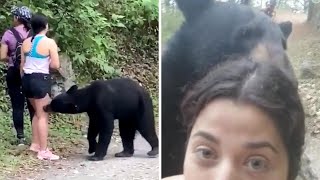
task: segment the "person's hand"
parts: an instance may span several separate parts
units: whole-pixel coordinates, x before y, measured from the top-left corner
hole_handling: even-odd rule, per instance
[[[60,75],[63,75],[63,72],[61,67],[56,70],[58,71]]]
[[[56,73],[60,73],[58,74],[62,75],[60,74],[64,72],[61,70],[61,66],[59,69],[56,69],[50,68],[50,72]]]
[[[9,56],[7,56],[7,57],[1,60],[0,62],[2,62],[7,63],[9,60]]]

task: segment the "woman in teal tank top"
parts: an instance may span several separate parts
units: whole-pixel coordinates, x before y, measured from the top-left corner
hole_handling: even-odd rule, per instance
[[[51,80],[49,70],[50,68],[55,69],[59,69],[60,65],[59,61],[57,45],[54,40],[47,37],[46,34],[48,30],[48,23],[47,18],[41,15],[34,15],[31,20],[31,26],[35,36],[29,38],[24,41],[22,47],[20,72],[22,76],[22,85],[25,96],[29,99],[32,105],[35,110],[35,114],[33,118],[32,131],[32,143],[29,149],[38,153],[37,156],[39,159],[58,160],[60,157],[52,153],[47,147],[48,127],[48,114],[42,108],[50,102],[51,86]]]

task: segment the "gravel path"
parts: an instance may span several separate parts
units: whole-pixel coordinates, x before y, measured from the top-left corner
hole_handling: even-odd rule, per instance
[[[39,170],[37,173],[30,175],[25,175],[20,179],[29,180],[104,180],[108,179],[115,180],[150,180],[159,179],[159,158],[149,158],[146,153],[152,149],[147,142],[142,138],[140,134],[137,134],[135,141],[135,155],[130,158],[115,158],[114,154],[122,150],[121,142],[114,142],[118,139],[113,139],[109,146],[108,154],[104,161],[94,162],[88,161],[86,160],[87,152],[87,148],[80,149],[78,153],[71,157],[67,159],[63,159],[60,161],[48,163],[48,166],[44,169]]]

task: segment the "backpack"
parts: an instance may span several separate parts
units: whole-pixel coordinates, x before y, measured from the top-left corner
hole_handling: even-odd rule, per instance
[[[14,53],[12,57],[13,62],[14,66],[14,68],[20,69],[21,57],[21,50],[22,44],[25,39],[22,39],[19,33],[15,28],[11,28],[10,30],[13,34],[17,41],[15,48]],[[32,36],[30,35],[33,33],[30,33],[31,31],[28,33],[27,38]]]

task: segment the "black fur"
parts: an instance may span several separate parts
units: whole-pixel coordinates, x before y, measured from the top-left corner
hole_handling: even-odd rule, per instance
[[[259,43],[268,48],[268,55],[261,58],[279,66],[292,81],[297,85],[297,81],[293,70],[286,54],[287,40],[292,30],[292,23],[288,21],[283,23],[277,24],[273,22],[271,18],[259,11],[256,11],[247,6],[239,5],[230,3],[216,2],[209,0],[176,0],[185,17],[185,21],[180,28],[169,42],[165,52],[163,52],[162,61],[161,85],[162,89],[162,114],[161,118],[162,124],[162,177],[178,174],[182,173],[182,168],[184,157],[184,152],[187,135],[178,115],[179,113],[179,106],[185,91],[193,84],[200,79],[212,68],[223,62],[230,60],[238,59],[251,60],[252,52]]]
[[[148,92],[137,83],[130,79],[126,78],[118,78],[104,81],[102,80],[94,81],[87,87],[80,89],[75,85],[71,87],[68,91],[57,96],[44,109],[48,112],[55,112],[67,114],[73,114],[86,112],[89,117],[89,125],[87,138],[89,143],[89,153],[96,153],[88,159],[90,160],[102,160],[106,155],[114,127],[114,119],[118,119],[121,139],[123,144],[123,151],[114,155],[117,157],[129,157],[133,155],[134,151],[133,141],[137,130],[148,141],[152,148],[152,150],[147,154],[150,156],[156,156],[158,153],[158,138],[156,134],[152,100]],[[96,142],[96,138],[99,134],[98,142]]]

